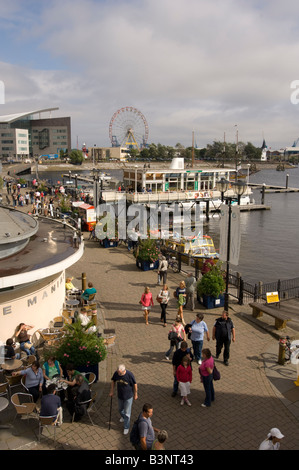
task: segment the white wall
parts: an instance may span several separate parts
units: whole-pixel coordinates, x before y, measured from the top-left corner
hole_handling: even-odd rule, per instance
[[[65,298],[65,271],[52,277],[52,281],[42,287],[36,283],[31,286],[31,291],[25,295],[18,297],[16,291],[16,297],[12,299],[4,301],[0,303],[0,341],[5,343],[7,339],[14,335],[16,327],[21,323],[26,323],[35,327],[29,333],[32,335],[36,330],[49,327],[49,323],[53,320],[53,318],[60,315],[62,311]]]

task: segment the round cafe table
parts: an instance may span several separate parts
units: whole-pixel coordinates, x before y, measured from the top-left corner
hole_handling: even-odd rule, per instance
[[[5,410],[9,404],[9,400],[3,397],[0,397],[0,412]],[[11,428],[12,425],[10,424],[4,425],[0,424],[0,429],[6,429]]]
[[[0,411],[3,411],[9,404],[9,403],[8,399],[4,398],[5,397],[0,397]]]
[[[15,370],[21,367],[23,364],[22,360],[18,359],[6,359],[4,363],[1,364],[1,368],[4,370],[11,371]]]
[[[67,299],[69,300],[65,300],[67,301],[65,302],[67,306],[74,307],[78,306],[80,302],[79,300],[75,299]]]

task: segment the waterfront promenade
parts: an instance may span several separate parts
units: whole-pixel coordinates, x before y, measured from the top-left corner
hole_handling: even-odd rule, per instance
[[[154,409],[153,426],[168,430],[169,436],[165,446],[169,450],[256,450],[271,428],[278,427],[285,436],[281,447],[285,450],[299,450],[299,388],[292,383],[296,378],[296,367],[292,365],[281,366],[277,365],[278,340],[246,319],[250,308],[231,304],[230,314],[236,326],[236,342],[232,343],[230,365],[226,368],[219,358],[216,363],[221,373],[221,380],[215,384],[216,401],[211,408],[202,408],[204,393],[198,372],[198,366],[194,364],[190,399],[192,407],[180,406],[180,397],[171,397],[173,379],[171,361],[165,360],[165,352],[168,348],[168,328],[164,328],[160,320],[160,307],[155,301],[159,288],[156,284],[157,272],[144,272],[137,269],[134,258],[124,246],[110,249],[100,248],[98,243],[86,240],[85,254],[66,274],[74,276],[74,283],[80,288],[82,272],[87,274],[87,281],[92,281],[97,290],[97,298],[100,304],[98,312],[100,328],[113,328],[116,332],[116,345],[108,349],[108,357],[100,366],[100,380],[94,387],[98,394],[96,405],[97,412],[91,415],[96,426],[92,426],[86,417],[83,422],[71,424],[66,410],[63,424],[58,430],[55,444],[46,431],[39,444],[37,439],[38,431],[38,419],[30,419],[29,424],[24,420],[17,418],[12,429],[0,431],[0,449],[61,450],[132,450],[128,435],[124,436],[117,409],[117,400],[115,395],[112,404],[111,430],[108,430],[110,403],[109,391],[111,377],[118,364],[123,363],[134,373],[138,384],[138,400],[133,403],[131,426],[146,402],[152,403]],[[150,315],[150,325],[145,325],[139,303],[141,295],[146,285],[150,287],[156,305]],[[169,273],[168,282],[171,298],[168,310],[168,320],[169,326],[176,316],[176,302],[171,293],[185,275]],[[203,311],[210,333],[215,320],[221,313],[221,309]],[[185,310],[185,321],[191,321],[199,310],[197,302],[195,311]],[[215,355],[215,341],[205,342],[203,347],[209,347]],[[15,413],[9,409],[0,415],[5,421],[5,413]]]

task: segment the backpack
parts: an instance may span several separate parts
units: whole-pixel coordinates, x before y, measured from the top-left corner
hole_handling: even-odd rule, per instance
[[[138,416],[138,418],[134,423],[130,433],[130,441],[133,446],[136,445],[138,445],[140,442],[139,428],[138,427],[140,421],[146,421],[145,419],[141,417],[140,419]]]
[[[168,340],[173,341],[179,341],[178,335],[177,332],[171,331],[170,331],[168,335]]]
[[[189,331],[192,325],[189,323],[187,324],[186,324],[184,328],[185,330],[185,332],[189,340],[191,337],[191,333]]]

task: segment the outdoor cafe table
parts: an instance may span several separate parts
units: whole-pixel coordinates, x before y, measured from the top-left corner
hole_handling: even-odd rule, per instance
[[[7,407],[9,404],[9,403],[8,399],[4,398],[5,397],[0,397],[0,412],[4,411]],[[0,429],[6,429],[11,427],[11,424],[5,425],[0,424]]]
[[[59,392],[67,389],[68,385],[67,383],[59,381],[62,379],[59,377],[53,377],[52,379],[48,379],[45,384],[47,389],[50,384],[55,384],[56,388],[56,391]]]
[[[21,367],[23,364],[22,360],[18,359],[6,359],[5,362],[0,365],[2,369],[8,371],[12,371],[17,369]]]
[[[80,301],[76,299],[67,299],[65,303],[66,303],[66,305],[71,307],[75,307],[79,305]]]

